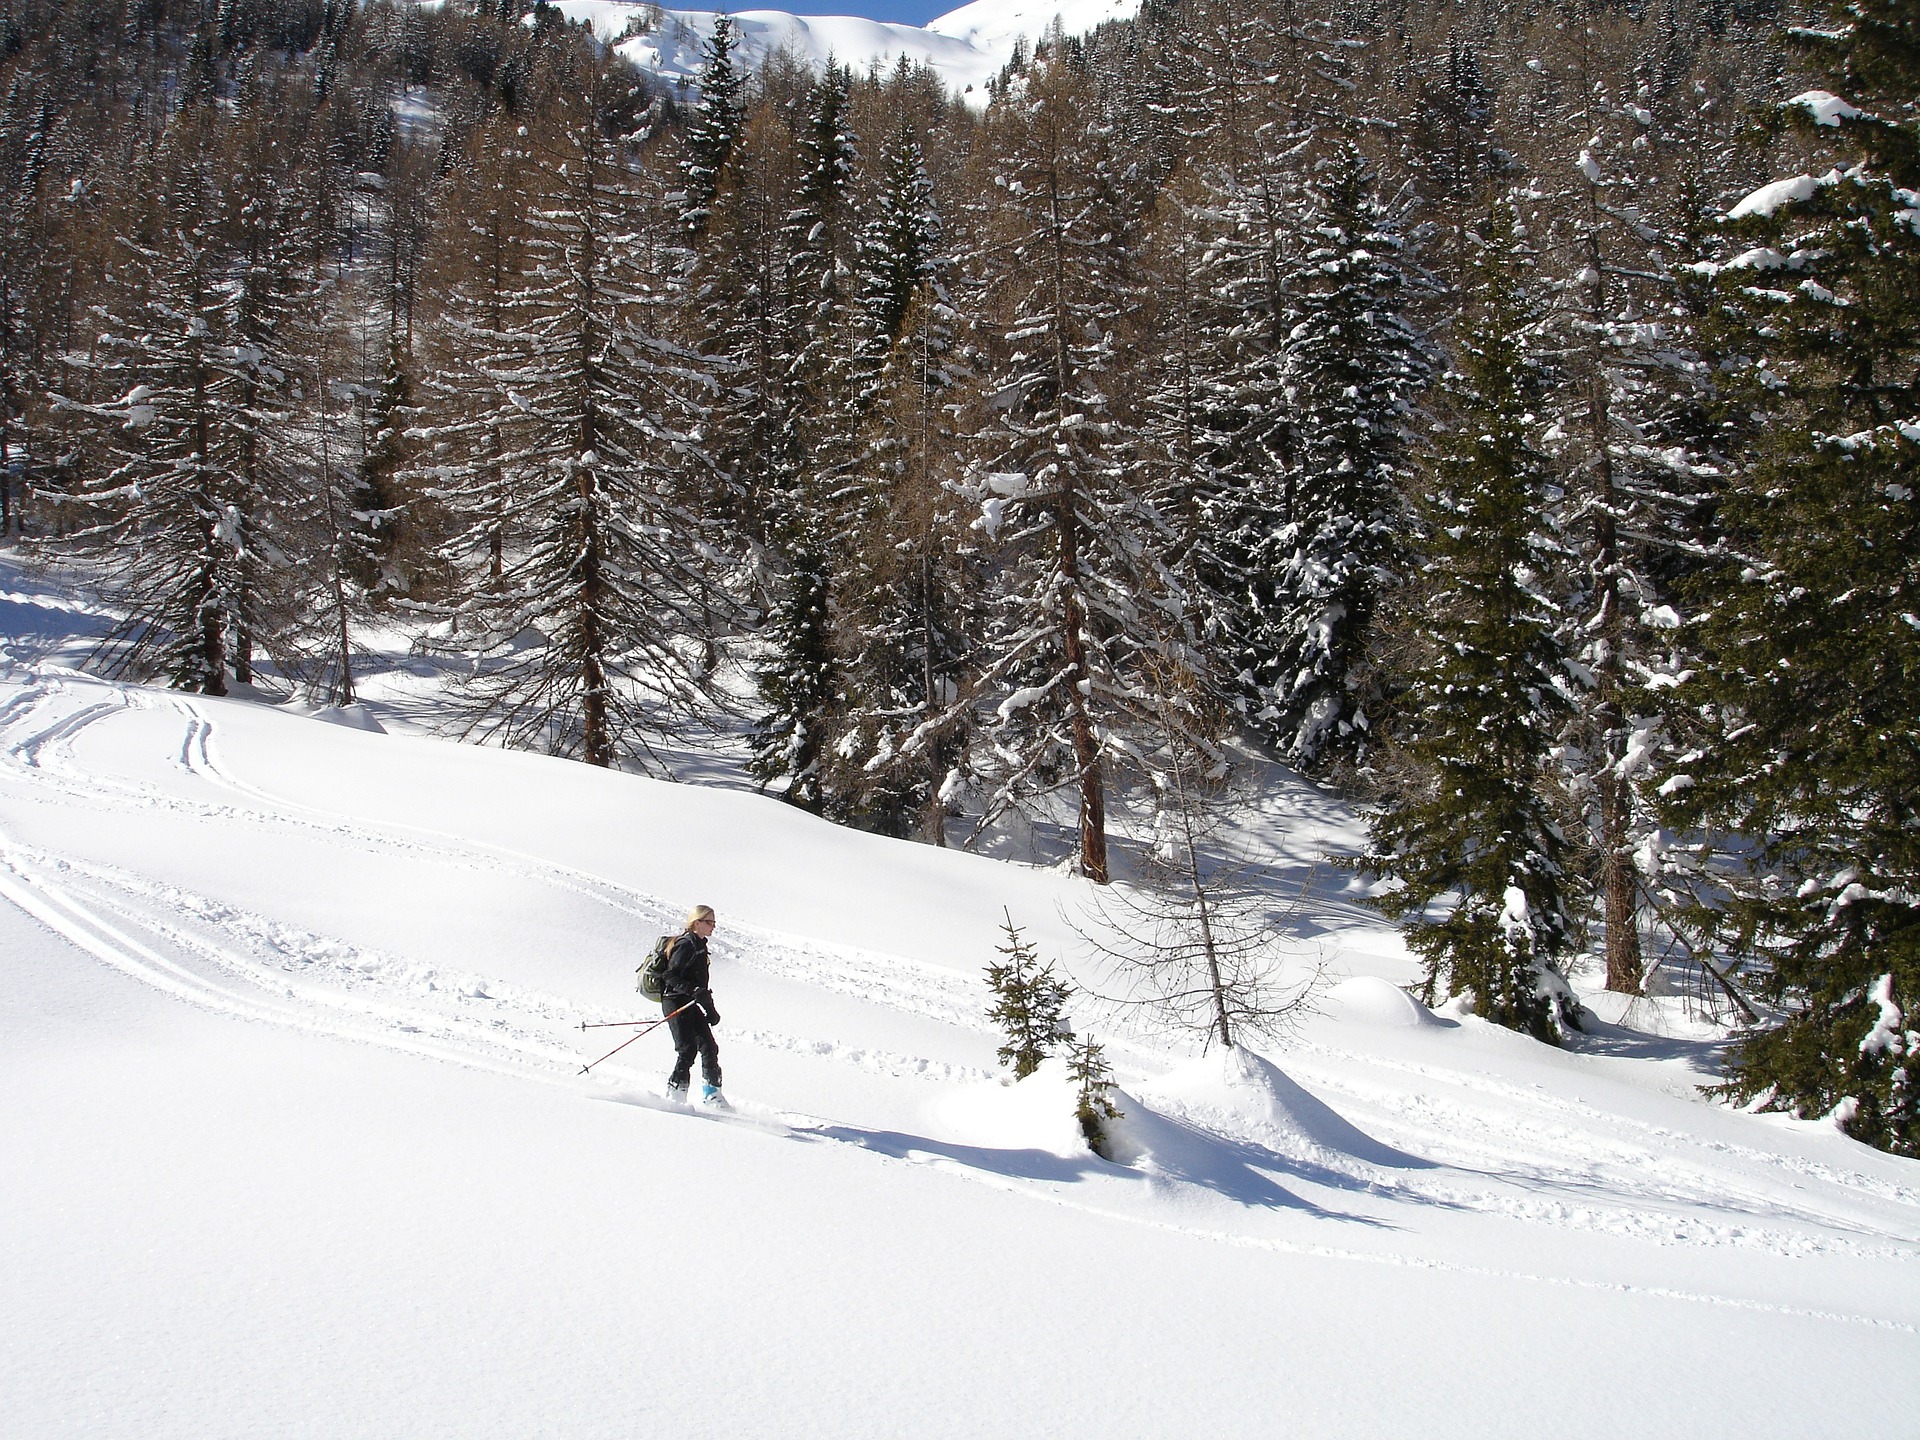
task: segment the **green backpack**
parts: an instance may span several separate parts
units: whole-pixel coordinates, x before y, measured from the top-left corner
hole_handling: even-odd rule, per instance
[[[671,934],[658,937],[646,959],[637,969],[637,990],[647,999],[659,1003],[664,997],[665,968],[669,954],[680,936]]]

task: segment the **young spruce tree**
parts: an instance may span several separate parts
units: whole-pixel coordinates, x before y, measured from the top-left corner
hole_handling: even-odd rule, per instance
[[[1563,838],[1553,818],[1553,748],[1566,708],[1566,676],[1556,614],[1543,588],[1557,561],[1542,520],[1551,463],[1532,438],[1543,377],[1527,346],[1542,322],[1528,290],[1528,259],[1511,206],[1502,202],[1490,215],[1470,284],[1479,301],[1446,386],[1448,428],[1433,459],[1423,511],[1427,583],[1416,628],[1421,653],[1400,703],[1399,762],[1404,767],[1402,791],[1373,817],[1365,869],[1395,883],[1378,904],[1389,916],[1410,921],[1409,945],[1425,963],[1428,998],[1464,994],[1481,1017],[1551,1042],[1576,1013],[1556,964],[1570,942]]]
[[[1008,1041],[997,1050],[998,1059],[1011,1067],[1016,1080],[1032,1075],[1055,1048],[1073,1037],[1063,1013],[1072,989],[1053,974],[1052,966],[1042,964],[1035,949],[1021,934],[1008,913],[1003,924],[1007,942],[996,949],[1006,960],[987,966],[987,983],[995,998],[987,1017],[1000,1026]]]

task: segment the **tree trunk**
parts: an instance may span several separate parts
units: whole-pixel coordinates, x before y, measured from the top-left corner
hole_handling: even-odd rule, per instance
[[[200,612],[202,649],[204,670],[201,685],[202,692],[214,696],[225,696],[228,692],[225,671],[226,661],[224,637],[225,614],[218,606],[203,605]]]
[[[920,558],[920,588],[922,639],[923,718],[929,720],[938,713],[941,703],[934,671],[934,627],[932,619],[932,585],[930,557],[923,552]],[[946,848],[946,805],[940,794],[944,781],[936,747],[929,745],[926,752],[929,790],[923,816],[923,829],[928,840],[937,847]]]
[[[1179,800],[1189,879],[1195,898],[1214,1011],[1214,1028],[1223,1047],[1231,1049],[1233,1041],[1226,1001],[1226,991],[1214,938],[1208,892],[1199,867],[1191,814],[1184,786],[1176,775],[1175,782]]]
[[[1078,770],[1079,805],[1078,826],[1081,843],[1081,869],[1087,878],[1098,884],[1110,883],[1105,817],[1104,789],[1099,750],[1083,687],[1091,681],[1085,654],[1085,616],[1079,598],[1079,545],[1076,476],[1071,464],[1063,464],[1059,470],[1061,491],[1056,520],[1059,531],[1059,563],[1064,598],[1062,620],[1069,727]],[[1071,313],[1065,281],[1070,259],[1065,252],[1066,222],[1062,214],[1057,167],[1049,166],[1049,218],[1052,240],[1052,340],[1054,352],[1056,417],[1062,417],[1072,388],[1073,366],[1069,336]]]
[[[1602,899],[1606,950],[1606,989],[1621,993],[1640,994],[1643,963],[1638,926],[1638,881],[1632,854],[1632,787],[1619,773],[1626,749],[1627,729],[1621,699],[1625,636],[1619,590],[1622,571],[1616,512],[1618,500],[1610,447],[1610,400],[1601,339],[1606,315],[1606,274],[1599,245],[1599,215],[1593,212],[1589,220],[1589,268],[1594,277],[1591,290],[1590,421],[1595,458],[1595,550],[1592,571],[1597,585],[1599,609],[1593,627],[1599,647],[1594,670],[1596,685],[1595,729],[1599,732],[1602,769],[1597,785]]]

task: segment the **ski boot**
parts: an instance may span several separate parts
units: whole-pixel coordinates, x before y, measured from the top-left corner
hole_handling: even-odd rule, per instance
[[[672,1106],[679,1107],[687,1107],[689,1103],[688,1096],[688,1087],[684,1084],[669,1083],[665,1089],[664,1096],[667,1103]]]
[[[733,1107],[721,1091],[720,1087],[710,1084],[703,1084],[701,1090],[701,1104],[714,1110],[731,1111]]]

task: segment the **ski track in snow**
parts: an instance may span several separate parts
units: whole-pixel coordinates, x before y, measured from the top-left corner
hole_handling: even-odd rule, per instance
[[[1730,1194],[1726,1172],[1679,1160],[1657,1147],[1670,1143],[1704,1149],[1719,1157],[1780,1170],[1782,1184],[1808,1179],[1920,1210],[1920,1190],[1801,1158],[1670,1129],[1509,1082],[1376,1055],[1368,1056],[1369,1069],[1407,1076],[1410,1083],[1398,1085],[1357,1082],[1346,1070],[1320,1062],[1350,1060],[1350,1055],[1315,1041],[1299,1041],[1289,1071],[1348,1098],[1347,1113],[1370,1110],[1369,1125],[1399,1143],[1416,1138],[1430,1158],[1468,1169],[1495,1163],[1592,1176],[1610,1161],[1663,1174],[1677,1199],[1722,1201]],[[1555,1167],[1541,1152],[1549,1151],[1563,1163]],[[1644,1137],[1644,1143],[1631,1142],[1621,1131]],[[1822,1222],[1826,1215],[1809,1211],[1809,1218]]]
[[[170,809],[205,819],[231,820],[290,830],[357,852],[373,850],[550,885],[638,920],[645,929],[672,929],[678,911],[665,901],[569,867],[413,826],[398,834],[280,799],[238,778],[219,760],[216,725],[187,699],[121,688],[113,699],[53,713],[72,687],[60,682],[26,689],[0,708],[0,736],[11,730],[3,754],[20,771],[67,797],[114,809]],[[56,893],[45,875],[58,870],[141,897],[148,907],[139,913],[109,899],[99,902],[175,945],[186,947],[233,975],[312,1005],[341,1006],[402,1032],[500,1043],[508,1024],[497,1017],[456,1025],[428,1011],[341,999],[312,983],[293,989],[262,965],[361,994],[371,990],[477,1001],[494,1012],[506,1005],[553,1027],[570,1015],[606,1021],[617,1013],[350,946],[182,890],[57,857],[36,856],[41,889]],[[984,995],[976,981],[932,965],[736,926],[743,938],[737,960],[746,968],[792,979],[968,1028],[986,1030]],[[83,769],[72,754],[72,742],[89,726],[128,711],[150,711],[162,704],[181,715],[184,727],[174,765],[210,785],[250,803],[241,806],[192,801]],[[969,1084],[992,1078],[979,1068],[764,1030],[735,1032],[735,1043],[836,1061],[877,1075]],[[242,939],[262,962],[155,916],[172,915]],[[183,995],[250,1018],[271,1018],[219,991]],[[157,982],[150,952],[138,963],[119,953],[111,963]],[[578,1070],[575,1050],[545,1045],[562,1074]],[[26,852],[8,846],[5,863],[18,870]],[[522,1034],[517,1048],[535,1053],[543,1048]],[[179,993],[183,977],[173,974],[163,986]]]
[[[1409,1175],[1307,1142],[1286,1155],[1269,1149],[1274,1173],[1308,1179],[1316,1169],[1358,1183],[1348,1198],[1431,1205],[1666,1245],[1751,1247],[1786,1256],[1822,1253],[1912,1259],[1920,1191],[1840,1167],[1663,1127],[1483,1074],[1301,1041],[1288,1054],[1288,1068],[1369,1135],[1436,1167]],[[507,1075],[584,1088],[575,1020],[615,1018],[566,998],[363,948],[121,869],[37,850],[0,834],[0,895],[105,964],[177,998],[231,1016],[394,1049]],[[562,864],[420,827],[369,824],[281,799],[244,781],[221,762],[215,721],[190,700],[102,682],[51,666],[7,668],[17,693],[0,698],[0,780],[111,812],[162,810],[277,829],[347,849],[393,855],[556,887],[654,928],[671,928],[678,912],[659,898]],[[989,1030],[978,979],[914,960],[747,928],[739,964],[973,1031]],[[1119,1220],[1235,1245],[1653,1295],[1912,1330],[1910,1325],[1704,1294],[1465,1266],[1418,1254],[1328,1246],[1180,1223],[1085,1201],[1056,1183],[1011,1176],[931,1153],[906,1158],[981,1183]],[[182,723],[174,766],[230,801],[194,799],[86,768],[73,748],[85,731],[121,715],[172,710]],[[824,1060],[890,1078],[970,1085],[994,1078],[978,1068],[759,1028],[732,1034],[732,1043]],[[857,1133],[815,1116],[779,1111],[776,1120],[800,1138],[858,1144]],[[1214,1116],[1165,1103],[1163,1112],[1239,1147],[1257,1143]],[[636,1073],[609,1062],[604,1081],[630,1087]]]
[[[996,1173],[965,1166],[939,1155],[913,1156],[903,1163],[923,1164],[961,1179],[1010,1193],[1032,1195],[1059,1206],[1118,1223],[1144,1225],[1231,1247],[1430,1271],[1690,1303],[1920,1335],[1920,1326],[1896,1320],[1760,1301],[1705,1292],[1472,1265],[1426,1255],[1339,1247],[1167,1222],[1080,1201],[1056,1189],[1040,1190]]]
[[[290,830],[357,852],[375,851],[419,858],[480,873],[496,873],[561,889],[640,921],[642,930],[672,930],[679,924],[678,907],[654,896],[555,862],[422,827],[369,825],[277,797],[236,777],[219,758],[214,721],[183,698],[168,696],[162,703],[142,691],[127,689],[116,702],[97,702],[58,716],[5,745],[4,758],[70,797],[113,808],[171,809],[206,819],[232,820]],[[986,1031],[985,994],[977,979],[900,956],[879,954],[735,924],[742,941],[728,958],[747,968],[870,1000],[883,993],[888,1005],[949,1024]],[[150,710],[163,703],[181,714],[185,727],[175,765],[192,776],[247,803],[219,804],[168,796],[156,788],[83,771],[73,759],[70,744],[86,727],[128,710]],[[61,691],[46,689],[21,697],[0,714],[0,735],[10,726],[13,712],[43,708]]]

